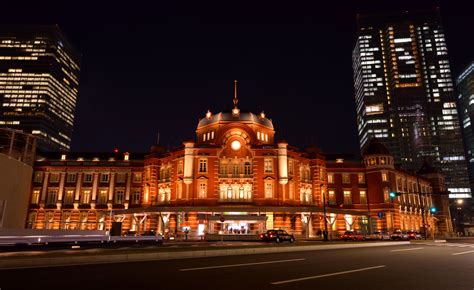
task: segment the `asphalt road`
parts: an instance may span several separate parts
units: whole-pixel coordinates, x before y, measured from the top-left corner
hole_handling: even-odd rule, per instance
[[[404,246],[350,249],[256,255],[233,256],[147,262],[93,265],[11,270],[0,270],[0,290],[13,289],[207,289],[230,290],[270,289],[274,290],[285,289],[453,289],[474,289],[474,244],[455,244],[449,243],[439,245],[415,244]]]

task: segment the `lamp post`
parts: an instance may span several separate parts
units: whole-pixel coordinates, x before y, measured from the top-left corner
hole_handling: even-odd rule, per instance
[[[324,185],[321,185],[321,190],[323,197],[323,218],[324,222],[323,239],[324,241],[328,241],[328,231],[327,227],[326,210],[326,196],[324,190]]]

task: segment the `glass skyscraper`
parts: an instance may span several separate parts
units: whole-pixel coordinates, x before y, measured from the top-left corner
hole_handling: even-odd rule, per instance
[[[469,173],[471,182],[471,188],[474,188],[474,129],[472,124],[474,124],[474,61],[457,77],[456,84],[458,93],[458,110],[461,121],[465,147],[466,151],[466,155],[468,162]]]
[[[0,26],[0,127],[6,127],[20,130],[38,137],[37,142],[39,151],[68,151],[70,147],[79,84],[80,56],[67,41],[57,26]]]
[[[358,28],[357,37],[353,51],[353,67],[358,130],[361,150],[371,138],[378,138],[390,150],[399,166],[407,170],[418,170],[426,158],[446,175],[446,186],[450,192],[450,198],[471,198],[471,192],[461,134],[444,30],[440,19],[439,10],[435,10],[366,15],[357,15]]]

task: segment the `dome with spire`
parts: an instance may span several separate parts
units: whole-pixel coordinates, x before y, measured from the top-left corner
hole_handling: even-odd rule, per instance
[[[223,144],[233,138],[232,136],[240,136],[240,141],[244,141],[248,144],[251,143],[259,145],[267,145],[273,143],[275,133],[272,120],[268,118],[264,112],[257,114],[249,112],[242,112],[238,106],[239,101],[237,97],[237,81],[234,81],[234,89],[233,108],[229,111],[220,112],[215,114],[208,110],[202,119],[200,119],[196,129],[197,139],[200,144]]]
[[[200,120],[198,124],[197,129],[210,125],[215,124],[221,124],[238,122],[242,123],[251,124],[256,124],[273,129],[273,125],[271,120],[265,117],[262,118],[261,116],[250,112],[239,112],[238,114],[234,114],[231,112],[220,112],[220,113],[208,115]]]

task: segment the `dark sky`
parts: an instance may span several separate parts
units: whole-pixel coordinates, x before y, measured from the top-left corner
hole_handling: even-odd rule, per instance
[[[329,153],[340,152],[359,153],[353,93],[351,52],[353,47],[356,13],[376,10],[383,11],[394,9],[387,4],[397,2],[397,8],[407,9],[440,6],[446,33],[452,68],[455,76],[474,58],[474,44],[472,14],[474,8],[473,1],[417,1],[417,7],[397,1],[313,1],[308,4],[298,4],[294,1],[276,2],[261,2],[245,5],[235,1],[220,1],[227,3],[218,5],[190,4],[181,1],[155,1],[104,2],[62,1],[66,4],[42,2],[11,4],[1,21],[7,23],[58,24],[71,42],[82,54],[81,80],[72,147],[72,151],[111,151],[115,146],[124,151],[147,151],[156,141],[156,136],[159,131],[162,145],[177,145],[187,138],[193,138],[198,119],[209,109],[214,113],[232,108],[233,80],[239,79],[239,108],[257,113],[264,110],[273,121],[277,134],[300,148],[313,142]],[[162,4],[169,2],[178,2],[180,5]]]

